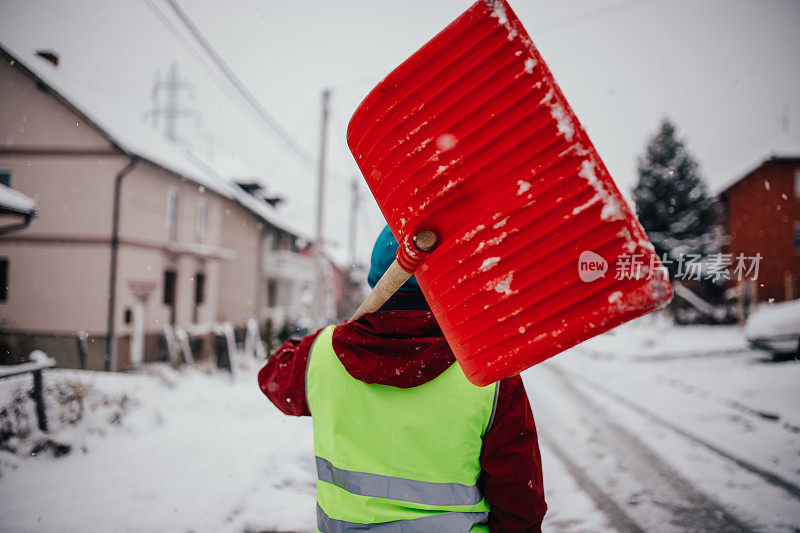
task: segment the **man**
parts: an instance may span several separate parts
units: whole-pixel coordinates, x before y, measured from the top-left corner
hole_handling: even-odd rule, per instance
[[[317,474],[317,529],[323,533],[351,531],[476,532],[538,532],[547,507],[544,498],[540,455],[532,412],[519,375],[482,388],[467,382],[413,276],[379,311],[338,326],[330,326],[300,340],[288,340],[275,353],[258,375],[260,389],[284,414],[313,417]],[[380,235],[373,250],[368,282],[373,287],[393,261],[398,245],[387,226]]]

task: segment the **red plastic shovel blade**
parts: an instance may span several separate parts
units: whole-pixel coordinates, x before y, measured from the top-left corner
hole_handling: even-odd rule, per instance
[[[667,303],[673,295],[669,282],[641,226],[620,194],[606,168],[517,17],[505,1],[479,1],[390,74],[364,100],[350,121],[347,142],[397,240],[426,229],[436,231],[440,244],[416,271],[417,279],[464,372],[473,383],[484,385],[517,373],[580,342]]]

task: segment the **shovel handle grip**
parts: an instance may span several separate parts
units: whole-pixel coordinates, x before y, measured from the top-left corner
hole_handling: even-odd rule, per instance
[[[414,261],[403,260],[403,264],[411,267],[408,271],[395,259],[353,315],[351,320],[356,320],[362,316],[376,311],[407,281],[412,277],[414,268],[419,265],[427,254],[436,244],[436,235],[432,232],[427,230],[418,233],[413,239],[414,252],[407,245],[398,255],[403,259],[402,251],[413,252]]]

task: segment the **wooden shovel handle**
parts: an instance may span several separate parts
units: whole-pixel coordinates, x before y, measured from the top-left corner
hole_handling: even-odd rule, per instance
[[[362,316],[376,311],[407,281],[411,278],[414,272],[408,272],[403,269],[395,259],[353,315],[351,320],[356,320]],[[436,236],[433,232],[427,231],[422,231],[416,235],[414,240],[417,247],[420,251],[427,252],[431,250],[435,245],[436,241]]]

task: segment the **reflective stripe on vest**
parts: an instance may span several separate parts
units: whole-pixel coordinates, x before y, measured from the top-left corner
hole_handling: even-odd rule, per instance
[[[477,486],[482,437],[491,423],[498,386],[477,387],[469,382],[455,363],[434,379],[416,387],[404,389],[384,385],[363,383],[349,374],[334,351],[332,343],[333,325],[320,332],[310,354],[306,379],[308,403],[313,419],[317,471],[318,529],[324,533],[352,531],[423,531],[486,532],[489,507]]]
[[[317,528],[324,533],[347,533],[368,531],[374,533],[463,533],[469,531],[474,526],[488,521],[488,512],[445,512],[419,518],[371,524],[356,523],[332,519],[317,505]]]
[[[337,486],[351,493],[366,496],[385,498],[440,506],[455,505],[474,505],[481,501],[482,495],[477,485],[468,486],[457,483],[434,483],[402,478],[340,469],[335,467],[327,460],[316,456],[317,473],[320,480]]]

